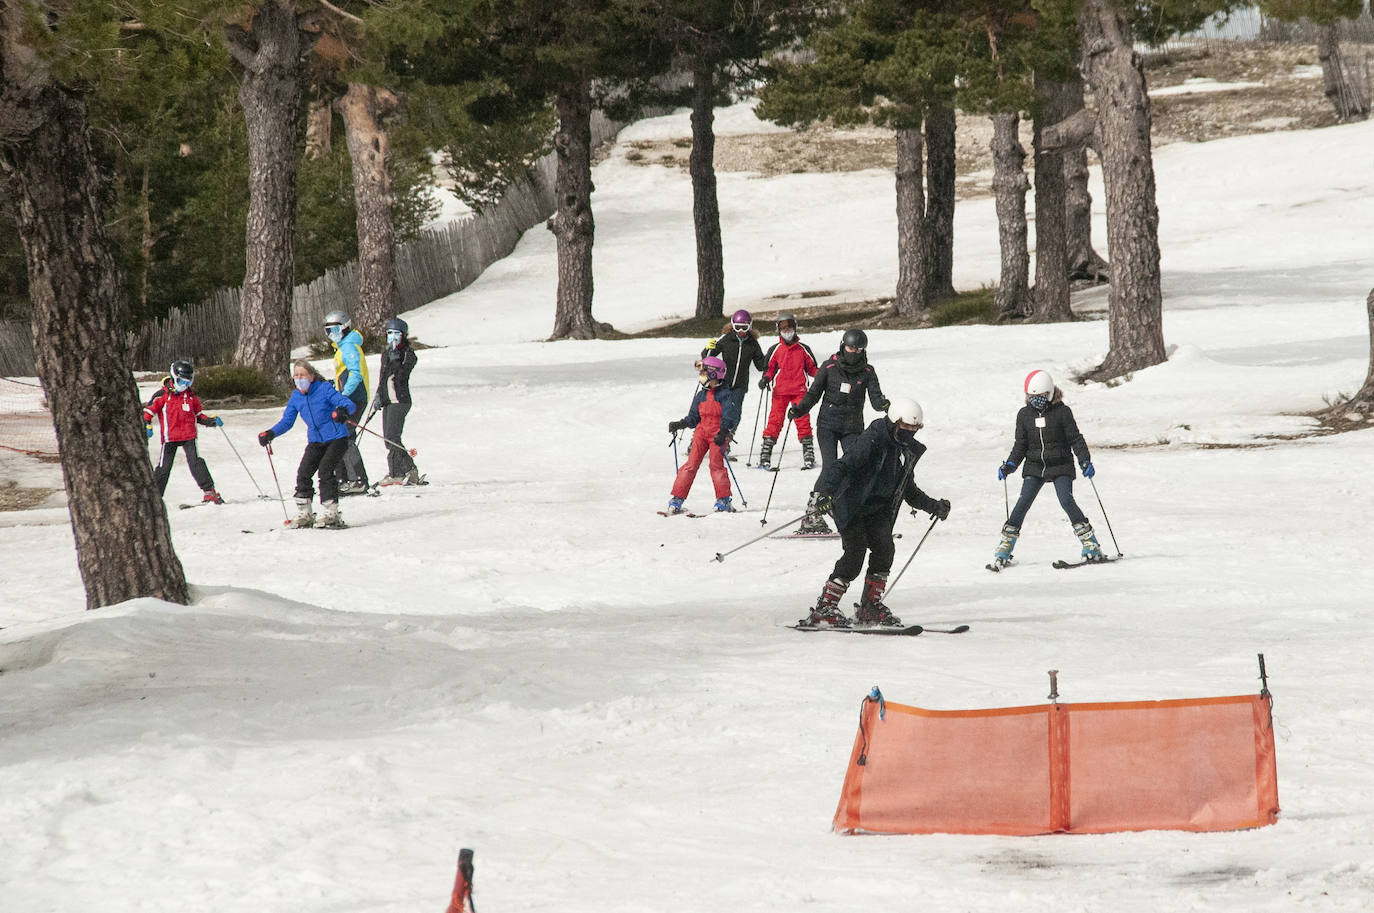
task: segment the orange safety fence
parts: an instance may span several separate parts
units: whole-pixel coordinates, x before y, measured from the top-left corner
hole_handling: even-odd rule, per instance
[[[1097,833],[1158,829],[1224,831],[1274,824],[1279,812],[1270,694],[1160,701],[1044,705],[967,711],[936,711],[886,702],[876,690],[861,705],[860,724],[833,824],[837,832],[998,834]]]

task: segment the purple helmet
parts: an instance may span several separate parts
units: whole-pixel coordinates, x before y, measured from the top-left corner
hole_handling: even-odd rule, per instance
[[[727,367],[724,361],[718,357],[714,356],[708,356],[701,359],[701,370],[706,373],[708,380],[723,381],[727,372]]]
[[[738,332],[748,332],[752,323],[752,318],[749,311],[741,309],[733,313],[731,320],[734,329]]]

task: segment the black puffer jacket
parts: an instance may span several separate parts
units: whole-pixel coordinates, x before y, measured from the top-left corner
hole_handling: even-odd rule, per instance
[[[716,341],[714,349],[704,348],[701,353],[701,357],[712,355],[721,358],[726,364],[725,384],[738,393],[747,389],[749,382],[749,363],[762,372],[767,368],[767,362],[756,331],[751,330],[742,341],[732,329],[725,333]]]
[[[380,373],[377,384],[376,405],[381,406],[411,403],[409,384],[410,375],[417,362],[417,357],[413,349],[406,343],[397,348],[383,351],[380,361]]]
[[[837,352],[822,364],[804,396],[795,406],[798,412],[808,412],[820,400],[820,408],[816,417],[817,426],[840,434],[858,433],[864,429],[863,414],[863,401],[866,393],[872,408],[885,413],[887,401],[882,392],[875,369],[865,359],[855,366],[844,365]]]
[[[832,495],[834,499],[832,511],[838,529],[843,530],[860,517],[886,512],[894,522],[902,499],[916,509],[931,511],[936,503],[916,485],[913,478],[914,466],[926,449],[918,440],[912,448],[901,447],[894,438],[892,422],[883,417],[872,422],[840,459],[831,462],[823,471],[815,486],[816,491]]]
[[[1056,387],[1051,402],[1043,414],[1027,404],[1019,411],[1016,419],[1015,442],[1007,461],[1020,465],[1024,459],[1023,475],[1040,477],[1048,481],[1060,476],[1076,477],[1074,458],[1081,464],[1090,460],[1089,450],[1069,407],[1063,403],[1061,391]]]

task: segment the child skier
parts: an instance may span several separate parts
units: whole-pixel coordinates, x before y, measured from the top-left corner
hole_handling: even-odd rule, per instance
[[[998,480],[1006,480],[1024,459],[1022,488],[1019,498],[1001,531],[1001,539],[989,569],[999,570],[1008,564],[1026,514],[1044,484],[1048,482],[1053,484],[1061,506],[1070,520],[1082,546],[1082,557],[1090,562],[1105,560],[1091,525],[1073,498],[1074,455],[1078,460],[1085,477],[1092,478],[1095,472],[1086,443],[1076,424],[1072,411],[1062,400],[1062,393],[1046,371],[1036,370],[1028,374],[1023,385],[1026,404],[1017,413],[1014,445],[1008,458],[998,467]]]
[[[702,357],[713,355],[723,360],[726,366],[726,384],[730,389],[742,414],[749,385],[749,368],[751,364],[760,371],[766,370],[768,362],[758,339],[758,332],[752,329],[752,318],[749,311],[741,309],[733,313],[730,325],[725,328],[718,339],[710,341],[700,353]]]
[[[823,470],[838,457],[838,448],[848,449],[848,445],[864,430],[863,409],[865,394],[874,409],[886,413],[888,402],[882,393],[875,369],[866,360],[867,335],[861,329],[850,329],[844,333],[840,349],[820,366],[805,396],[788,408],[787,417],[796,420],[803,416],[819,401],[820,407],[817,419],[815,436],[818,440]],[[818,493],[813,489],[800,530],[802,534],[829,534],[829,528],[814,507]]]
[[[164,495],[177,450],[184,450],[192,477],[203,492],[203,502],[222,504],[223,500],[216,490],[205,460],[197,454],[197,425],[223,426],[222,418],[202,412],[202,404],[191,388],[194,380],[194,367],[189,361],[179,360],[171,364],[169,377],[164,380],[162,388],[143,409],[146,435],[150,440],[153,436],[152,417],[157,414],[163,442],[160,461],[153,473],[160,495]]]
[[[737,402],[725,382],[726,366],[723,360],[713,355],[700,359],[699,380],[702,386],[693,399],[688,413],[682,420],[669,422],[668,431],[673,434],[684,428],[695,428],[689,455],[676,474],[668,507],[669,514],[684,512],[683,503],[689,492],[701,463],[709,454],[711,475],[716,497],[714,510],[724,512],[732,511],[730,479],[725,463],[730,434],[738,424],[740,416]]]
[[[352,414],[354,418],[361,417],[367,405],[369,374],[363,351],[362,335],[352,330],[350,316],[342,310],[333,310],[325,316],[325,333],[334,351],[335,387],[353,402]],[[367,473],[356,441],[361,433],[356,427],[350,427],[348,444],[336,471],[339,476],[341,494],[358,494],[366,492],[369,487]]]
[[[293,382],[295,387],[278,423],[258,435],[259,443],[264,447],[293,426],[298,415],[303,419],[307,430],[307,444],[299,464],[294,495],[298,514],[290,525],[301,528],[317,525],[312,509],[312,500],[315,493],[312,479],[318,472],[321,509],[318,525],[325,528],[342,528],[346,526],[340,515],[338,505],[339,486],[336,471],[350,440],[349,430],[345,422],[353,416],[354,403],[325,380],[307,360],[301,359],[293,364]]]
[[[758,468],[767,470],[771,469],[771,454],[781,431],[788,407],[802,398],[807,390],[808,379],[816,374],[817,362],[809,346],[802,342],[797,333],[796,316],[785,314],[778,318],[779,341],[769,348],[767,366],[759,382],[760,390],[773,389],[772,402],[760,449]],[[815,456],[810,420],[804,413],[796,421],[797,436],[803,448],[803,469],[814,468]]]
[[[406,418],[411,407],[409,384],[410,375],[417,362],[417,356],[408,341],[408,324],[399,318],[393,318],[386,323],[387,347],[381,358],[381,368],[373,410],[382,409],[384,438],[391,443],[387,446],[388,474],[379,484],[383,486],[399,484],[413,485],[420,484],[420,473],[401,439]]]
[[[943,521],[949,515],[950,501],[932,499],[917,486],[913,478],[914,466],[927,448],[914,437],[923,426],[923,411],[916,401],[900,397],[890,402],[886,417],[876,419],[851,444],[843,456],[824,467],[817,483],[818,509],[823,513],[833,511],[844,549],[810,614],[797,623],[806,626],[834,625],[847,626],[852,623],[838,606],[841,598],[862,567],[865,551],[869,557],[861,602],[855,621],[861,625],[901,626],[901,622],[882,601],[895,552],[893,529],[902,501]]]

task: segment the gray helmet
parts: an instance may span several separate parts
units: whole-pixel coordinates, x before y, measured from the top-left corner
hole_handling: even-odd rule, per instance
[[[402,318],[392,318],[385,323],[386,332],[397,331],[404,335],[408,335],[408,325]]]
[[[324,320],[324,324],[327,328],[335,325],[339,326],[346,331],[351,327],[351,321],[349,316],[344,310],[333,310],[326,314]]]

